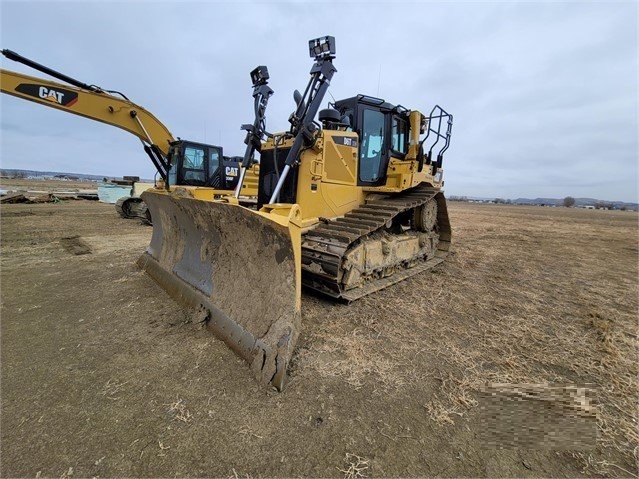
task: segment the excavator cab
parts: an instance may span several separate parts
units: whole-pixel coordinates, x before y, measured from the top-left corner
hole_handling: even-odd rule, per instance
[[[237,184],[239,167],[243,158],[239,157],[224,157],[222,147],[178,139],[180,140],[171,143],[169,154],[170,169],[168,175],[169,185],[197,186],[214,188],[224,190],[233,190]]]

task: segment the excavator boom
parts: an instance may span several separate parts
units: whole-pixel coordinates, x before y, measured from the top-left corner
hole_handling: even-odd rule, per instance
[[[4,93],[43,105],[111,125],[124,130],[138,137],[146,146],[157,150],[160,163],[155,165],[163,178],[169,170],[166,161],[171,142],[175,141],[173,136],[166,126],[162,123],[151,113],[142,107],[128,100],[107,93],[81,89],[77,87],[63,84],[0,68],[0,90]]]

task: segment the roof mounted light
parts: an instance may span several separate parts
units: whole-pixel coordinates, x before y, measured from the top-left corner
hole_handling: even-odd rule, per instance
[[[315,59],[319,59],[325,57],[330,57],[335,55],[335,38],[332,36],[326,36],[325,37],[321,37],[309,41],[309,53],[310,57],[314,57]]]

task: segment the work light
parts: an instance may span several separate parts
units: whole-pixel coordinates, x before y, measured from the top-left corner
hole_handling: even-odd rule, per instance
[[[325,37],[321,37],[309,41],[309,55],[312,57],[319,58],[325,56],[330,56],[335,55],[335,40],[333,36],[326,36]]]
[[[265,84],[269,78],[268,70],[266,66],[258,66],[250,73],[251,79],[254,86]]]

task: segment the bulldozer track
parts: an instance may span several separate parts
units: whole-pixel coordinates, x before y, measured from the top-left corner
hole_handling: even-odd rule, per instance
[[[303,239],[302,254],[303,284],[324,294],[349,301],[357,299],[433,267],[442,262],[447,254],[450,243],[450,228],[444,196],[439,189],[424,185],[413,188],[402,193],[369,200],[365,204],[341,217],[319,226],[306,234]],[[438,206],[437,225],[440,235],[435,256],[412,267],[400,270],[390,276],[370,281],[359,287],[344,291],[340,283],[344,256],[349,249],[366,237],[390,224],[396,216],[423,205],[433,198],[437,198]]]

